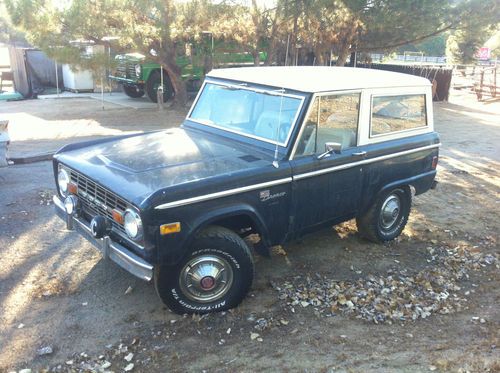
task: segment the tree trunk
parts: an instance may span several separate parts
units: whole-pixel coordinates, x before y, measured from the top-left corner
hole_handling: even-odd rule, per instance
[[[350,54],[350,50],[348,45],[343,45],[340,49],[339,55],[336,64],[336,66],[344,66],[346,62],[347,58]]]
[[[315,56],[316,60],[315,61],[315,65],[320,66],[321,66],[325,65],[324,50],[323,48],[317,47],[316,47],[314,51]]]
[[[252,51],[251,53],[254,61],[254,65],[256,66],[260,66],[260,54],[258,50],[256,51]]]
[[[181,68],[176,64],[175,59],[175,52],[172,50],[165,50],[165,54],[161,57],[161,63],[167,72],[171,81],[174,91],[175,92],[172,107],[179,108],[185,108],[188,100],[186,86],[181,76]]]

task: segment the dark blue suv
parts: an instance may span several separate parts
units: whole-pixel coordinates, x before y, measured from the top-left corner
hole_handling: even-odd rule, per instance
[[[54,199],[57,213],[65,220],[69,229],[77,229],[108,257],[133,274],[148,281],[152,279],[163,302],[177,313],[204,313],[229,309],[239,304],[251,287],[254,268],[250,245],[260,254],[267,255],[269,248],[295,239],[309,232],[355,218],[361,235],[374,242],[390,241],[402,232],[408,219],[413,195],[425,192],[434,186],[440,141],[433,127],[431,83],[423,78],[390,72],[355,68],[309,67],[253,67],[215,70],[209,73],[189,113],[180,128],[68,145],[55,154],[53,165],[59,194]],[[256,233],[260,239],[251,245],[244,238]]]

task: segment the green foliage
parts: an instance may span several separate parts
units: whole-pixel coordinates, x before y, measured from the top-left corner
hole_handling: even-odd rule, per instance
[[[4,4],[0,0],[0,42],[7,43],[18,43],[25,44],[26,40],[23,32],[21,32],[13,26]]]
[[[494,0],[472,0],[468,2],[467,16],[464,16],[456,28],[448,37],[446,45],[446,52],[449,62],[460,64],[469,64],[475,62],[475,55],[478,49],[483,46],[488,39],[492,36],[499,27],[500,23],[500,4]]]
[[[280,0],[273,2],[257,0],[233,1],[203,0],[105,0],[73,0],[59,1],[37,0],[3,0],[14,25],[26,32],[28,40],[62,62],[66,62],[96,71],[112,64],[105,53],[89,56],[82,54],[82,47],[87,44],[111,46],[115,51],[139,52],[162,64],[169,74],[180,81],[180,69],[175,63],[177,56],[184,54],[184,44],[188,42],[203,46],[205,55],[213,55],[210,39],[216,39],[215,46],[219,47],[221,42],[252,54],[257,65],[262,50],[266,48],[268,59],[280,53],[281,62],[290,37],[289,53],[291,57],[298,51],[314,53],[317,63],[326,63],[331,51],[338,56],[338,64],[342,64],[353,49],[363,52],[376,51],[394,51],[403,44],[408,49],[424,50],[428,54],[443,54],[443,32],[452,30],[449,50],[472,50],[485,34],[483,26],[498,22],[498,6],[495,0]],[[150,54],[155,49],[156,55]]]
[[[406,51],[417,52],[423,52],[427,56],[444,56],[446,51],[446,47],[447,33],[443,33],[424,40],[423,42],[417,43],[413,43],[407,44],[397,49],[398,54],[402,54]]]

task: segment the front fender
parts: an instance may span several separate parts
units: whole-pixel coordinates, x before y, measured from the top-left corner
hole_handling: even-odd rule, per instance
[[[197,234],[205,228],[211,225],[218,225],[218,223],[231,218],[244,217],[248,218],[260,235],[262,244],[266,247],[270,247],[269,233],[262,217],[259,212],[250,205],[241,203],[211,208],[200,213],[200,209],[192,221],[183,221],[182,233],[169,236],[158,236],[158,261],[163,264],[175,265],[183,256],[187,249],[193,242]]]

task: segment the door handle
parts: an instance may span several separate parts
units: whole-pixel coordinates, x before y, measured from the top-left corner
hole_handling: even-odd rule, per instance
[[[352,156],[363,157],[361,156],[366,156],[367,152],[365,151],[360,151],[362,152],[358,152],[352,153]]]

